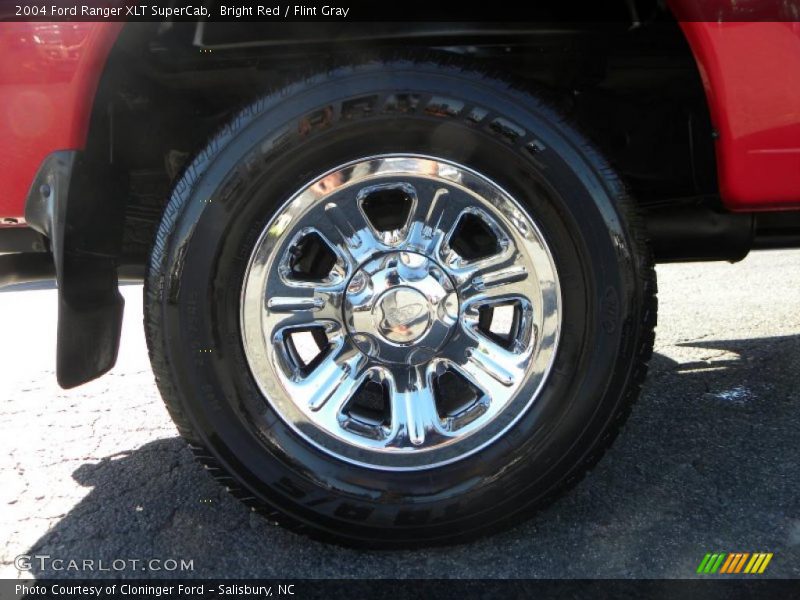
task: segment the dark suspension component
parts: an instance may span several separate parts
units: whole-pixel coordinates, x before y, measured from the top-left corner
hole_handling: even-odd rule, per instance
[[[753,249],[800,248],[800,211],[777,213],[730,213],[705,204],[686,205],[666,204],[656,208],[650,207],[644,210],[645,222],[656,262],[678,262],[723,260],[734,262],[741,260]]]

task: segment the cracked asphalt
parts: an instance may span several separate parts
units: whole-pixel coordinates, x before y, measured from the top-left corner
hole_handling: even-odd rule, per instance
[[[660,308],[655,352],[646,388],[619,440],[590,475],[556,504],[508,532],[467,545],[419,551],[364,552],[320,544],[273,526],[225,494],[196,464],[175,431],[153,383],[141,327],[141,286],[125,286],[126,309],[122,348],[117,366],[101,379],[68,392],[57,388],[54,376],[56,292],[43,285],[0,293],[0,441],[0,578],[99,576],[159,577],[165,572],[129,568],[116,572],[74,572],[35,562],[29,571],[17,570],[15,556],[44,555],[67,560],[193,560],[193,570],[173,574],[190,577],[674,577],[691,577],[705,552],[774,552],[766,577],[800,577],[800,463],[800,250],[755,253],[739,264],[666,265],[658,267]]]

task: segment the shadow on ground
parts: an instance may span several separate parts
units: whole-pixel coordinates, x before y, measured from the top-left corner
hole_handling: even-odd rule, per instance
[[[182,575],[205,577],[690,577],[704,554],[711,551],[767,551],[776,553],[767,575],[800,577],[800,467],[796,455],[800,444],[800,415],[797,389],[800,382],[800,336],[692,343],[691,362],[675,362],[661,355],[654,356],[648,384],[624,432],[596,469],[574,490],[538,516],[508,532],[467,545],[431,550],[392,552],[364,552],[319,544],[271,525],[226,495],[196,464],[180,439],[163,439],[76,469],[74,479],[93,491],[30,549],[30,553],[70,559],[169,558],[194,560],[194,571]],[[71,577],[91,575],[40,568],[33,572],[38,577]],[[155,577],[165,574],[127,572],[117,575]]]

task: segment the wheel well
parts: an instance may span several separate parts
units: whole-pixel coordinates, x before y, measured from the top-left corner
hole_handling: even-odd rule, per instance
[[[233,29],[227,24],[168,24],[131,23],[125,27],[111,55],[99,89],[88,146],[106,148],[114,169],[127,175],[126,213],[122,255],[123,263],[144,264],[165,203],[184,165],[239,108],[297,74],[347,60],[348,55],[412,47],[449,54],[509,78],[543,87],[581,125],[623,177],[634,198],[646,208],[689,199],[716,197],[717,188],[711,124],[697,67],[679,26],[667,12],[657,10],[641,22],[595,23],[585,27],[512,25],[501,28],[485,26],[430,27],[397,23],[387,29],[352,26],[344,33],[319,24],[276,28],[267,24]]]

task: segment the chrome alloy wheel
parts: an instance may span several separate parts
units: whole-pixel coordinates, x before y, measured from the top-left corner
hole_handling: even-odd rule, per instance
[[[521,206],[495,183],[461,165],[425,156],[383,155],[340,166],[306,185],[278,210],[257,241],[244,278],[240,318],[244,347],[250,369],[263,395],[286,423],[320,450],[347,462],[388,470],[411,470],[429,468],[462,459],[501,437],[533,404],[546,378],[557,349],[561,320],[560,286],[551,252],[538,228]]]

